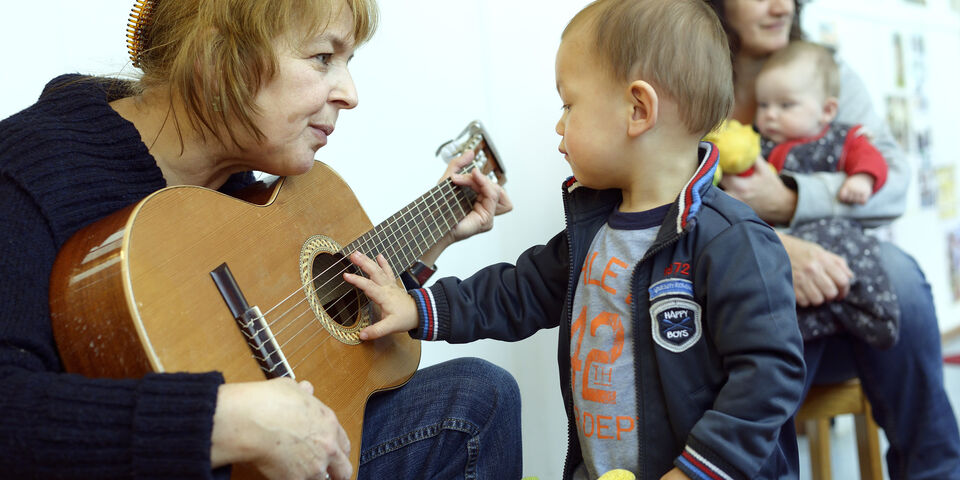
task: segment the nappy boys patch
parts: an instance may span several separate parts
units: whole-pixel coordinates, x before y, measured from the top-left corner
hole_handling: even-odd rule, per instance
[[[701,316],[700,307],[695,301],[679,298],[673,298],[660,301],[651,306],[650,311],[654,339],[658,345],[674,353],[685,351],[698,341],[701,335]]]

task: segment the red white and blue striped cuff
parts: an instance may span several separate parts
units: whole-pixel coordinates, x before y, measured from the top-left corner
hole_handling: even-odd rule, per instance
[[[431,341],[437,340],[438,334],[438,316],[436,308],[436,304],[432,292],[426,288],[412,290],[409,292],[416,304],[420,321],[419,330],[420,328],[420,339]]]
[[[686,446],[684,451],[677,460],[678,467],[693,480],[733,480],[733,477],[709,461],[689,446]]]

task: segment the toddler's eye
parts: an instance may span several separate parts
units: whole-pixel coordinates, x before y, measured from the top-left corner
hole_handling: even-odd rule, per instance
[[[329,53],[323,53],[315,55],[314,56],[313,58],[319,61],[325,66],[329,65],[332,58],[333,54]]]

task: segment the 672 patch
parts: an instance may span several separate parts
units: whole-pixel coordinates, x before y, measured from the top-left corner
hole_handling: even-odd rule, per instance
[[[671,298],[655,302],[650,309],[652,335],[656,343],[667,350],[677,353],[687,350],[698,341],[701,335],[701,312],[699,304],[691,300],[680,298]]]

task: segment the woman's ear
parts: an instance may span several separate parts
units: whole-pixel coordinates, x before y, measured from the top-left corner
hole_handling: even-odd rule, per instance
[[[656,90],[647,82],[640,80],[635,80],[629,84],[629,97],[631,109],[631,115],[628,124],[627,132],[629,136],[634,137],[638,136],[651,129],[656,123],[658,118],[659,104],[659,99]]]

